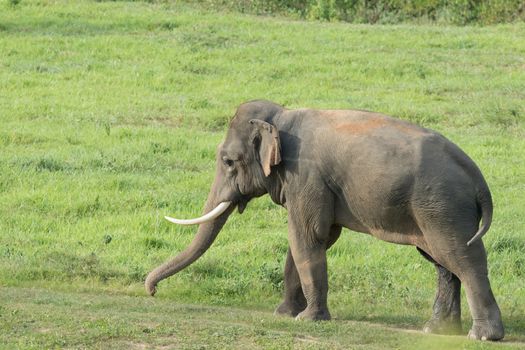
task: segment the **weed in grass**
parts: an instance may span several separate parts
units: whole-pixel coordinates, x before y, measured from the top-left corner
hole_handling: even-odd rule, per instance
[[[269,283],[274,289],[278,291],[282,291],[284,286],[283,275],[283,264],[272,263],[268,262],[264,262],[259,269],[259,274],[261,279],[267,283]]]

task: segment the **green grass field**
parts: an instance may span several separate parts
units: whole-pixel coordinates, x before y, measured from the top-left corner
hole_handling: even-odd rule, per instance
[[[525,88],[525,24],[473,27],[419,26],[410,25],[378,26],[312,22],[211,12],[192,4],[170,3],[25,0],[0,2],[0,348],[228,348],[233,345],[239,348],[474,349],[525,348]],[[286,212],[265,197],[251,202],[243,215],[233,214],[211,249],[197,263],[160,284],[156,298],[146,297],[142,282],[149,271],[184,248],[191,241],[196,227],[176,227],[164,221],[162,216],[190,217],[200,214],[214,175],[214,153],[238,104],[254,98],[269,99],[289,107],[370,109],[392,115],[438,130],[465,150],[481,168],[494,195],[495,213],[492,228],[485,237],[492,285],[502,311],[507,333],[506,341],[495,345],[469,341],[464,337],[438,337],[416,333],[430,315],[435,291],[435,269],[411,247],[388,244],[347,230],[329,253],[330,305],[334,321],[326,323],[297,322],[270,316],[282,294],[282,271],[287,247]],[[463,295],[464,331],[470,326],[470,315]]]

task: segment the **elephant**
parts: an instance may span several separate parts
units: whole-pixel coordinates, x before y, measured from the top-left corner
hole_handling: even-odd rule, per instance
[[[235,208],[242,213],[251,199],[269,194],[273,202],[287,209],[288,239],[289,244],[284,270],[284,299],[274,313],[309,320],[329,320],[331,316],[327,306],[328,285],[326,252],[338,239],[343,227],[393,243],[415,246],[424,257],[435,265],[437,272],[437,290],[431,318],[424,326],[424,332],[452,334],[461,332],[460,288],[463,283],[473,323],[467,337],[482,340],[498,340],[505,337],[501,314],[489,283],[486,252],[481,239],[492,223],[493,205],[490,190],[479,168],[460,148],[437,132],[379,113],[362,110],[338,110],[288,109],[267,100],[254,100],[239,105],[231,121],[224,141],[218,146],[216,154],[216,172],[204,209],[205,216],[191,220],[167,219],[179,224],[199,224],[197,233],[190,245],[171,260],[158,267],[148,274],[145,283],[146,292],[154,296],[158,282],[175,274],[201,257],[211,245]]]

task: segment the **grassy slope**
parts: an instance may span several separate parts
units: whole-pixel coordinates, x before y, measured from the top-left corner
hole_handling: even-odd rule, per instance
[[[0,282],[5,286],[39,286],[55,290],[103,292],[143,296],[142,281],[146,272],[189,244],[195,228],[172,227],[162,221],[162,215],[193,216],[200,212],[213,172],[214,151],[235,108],[243,100],[266,97],[291,107],[362,108],[385,112],[438,130],[460,145],[480,165],[492,189],[496,207],[494,224],[486,239],[493,287],[503,312],[510,339],[525,341],[525,259],[524,189],[525,49],[523,24],[490,27],[374,26],[298,22],[225,14],[220,15],[185,6],[118,2],[99,3],[91,2],[24,1],[15,7],[0,3]],[[252,202],[244,215],[233,215],[211,250],[198,263],[160,285],[158,309],[172,300],[185,303],[245,307],[269,312],[278,303],[282,286],[281,275],[286,246],[286,213],[265,198]],[[429,315],[435,286],[433,268],[412,248],[383,243],[365,236],[347,232],[329,253],[332,313],[341,320],[364,320],[417,329]],[[16,297],[18,289],[8,289],[4,292]],[[464,301],[464,319],[469,323],[469,314]]]

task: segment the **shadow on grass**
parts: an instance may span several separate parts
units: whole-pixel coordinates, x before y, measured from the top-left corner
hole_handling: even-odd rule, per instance
[[[422,331],[425,324],[428,319],[419,316],[395,315],[377,315],[373,316],[361,315],[348,315],[341,317],[337,317],[336,320],[343,321],[365,322],[380,325],[397,330],[418,331]],[[516,316],[506,317],[503,314],[503,321],[506,334],[503,342],[516,343],[523,343],[525,346],[525,318]],[[463,332],[458,336],[466,336],[472,324],[470,318],[470,314],[464,316],[462,324]],[[430,317],[430,310],[429,312],[429,319]]]

